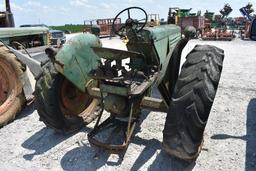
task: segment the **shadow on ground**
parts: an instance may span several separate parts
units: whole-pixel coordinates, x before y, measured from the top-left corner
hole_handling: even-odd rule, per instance
[[[102,150],[98,148],[93,146],[89,146],[85,143],[84,146],[75,148],[68,152],[64,155],[61,161],[61,165],[63,169],[67,171],[80,170],[96,170],[100,168],[104,167],[104,165],[111,166],[116,166],[120,165],[123,161],[123,158],[125,153],[119,155],[115,155],[115,159],[111,161],[109,153]],[[149,112],[147,111],[143,111],[140,119],[140,123],[138,123],[134,133],[135,136],[137,134],[136,133],[140,132],[140,126],[142,121],[147,117]],[[101,141],[102,141],[102,137],[106,136],[105,133],[101,133],[104,135],[99,137],[101,138],[96,138]],[[133,136],[132,140],[133,144],[135,139]]]
[[[120,166],[123,161],[123,157],[124,156],[120,155],[112,161],[110,161],[114,159],[109,159],[110,154],[103,152],[101,154],[98,158],[94,158],[94,156],[97,152],[96,148],[85,145],[86,146],[76,148],[66,153],[61,160],[61,165],[63,170],[70,171],[76,170],[77,171],[88,170],[92,171],[100,169],[104,169],[106,166],[106,170],[113,170],[107,167],[114,166]],[[176,171],[191,170],[195,167],[195,162],[188,163],[188,162],[171,157],[166,153],[164,151],[160,151],[151,165],[147,168],[143,168],[144,164],[146,164],[151,157],[156,153],[156,151],[160,149],[160,141],[153,139],[145,141],[145,140],[135,138],[133,143],[142,143],[146,142],[148,143],[145,149],[141,153],[134,163],[133,163],[131,168],[124,168],[132,171],[142,170],[141,169],[145,170],[154,171]]]
[[[149,111],[142,111],[141,122],[137,126],[135,130],[135,135],[132,139],[132,144],[142,145],[146,146],[137,158],[134,163],[132,163],[130,168],[124,168],[132,171],[136,171],[142,169],[146,169],[142,167],[152,158],[152,156],[156,155],[156,157],[152,164],[146,170],[155,171],[155,170],[162,171],[160,170],[167,171],[188,170],[192,170],[195,166],[195,162],[190,163],[171,157],[166,153],[161,150],[161,142],[156,139],[148,139],[150,140],[143,139],[136,135],[136,133],[140,132],[141,126],[140,128],[141,123],[148,115]],[[92,147],[85,144],[84,146],[73,149],[65,154],[61,160],[61,165],[63,169],[67,171],[71,171],[76,170],[76,171],[85,170],[91,170],[104,169],[105,166],[107,171],[109,166],[117,166],[122,168],[121,164],[122,164],[125,153],[120,155],[116,155],[113,161],[113,155],[111,158],[109,153],[100,150],[96,147]]]
[[[75,148],[65,154],[61,160],[61,168],[62,166],[63,170],[70,171],[77,170],[75,171],[86,170],[90,170],[90,171],[99,169],[100,168],[105,165],[105,164],[110,166],[119,165],[122,163],[122,157],[124,156],[118,156],[118,159],[114,161],[108,161],[110,155],[107,153],[103,152],[99,155],[101,156],[96,157],[96,155],[99,151],[95,148],[87,145],[83,145],[85,146]]]
[[[251,99],[248,105],[247,110],[246,130],[246,135],[242,136],[235,136],[224,134],[220,134],[214,135],[210,138],[214,139],[217,139],[222,140],[230,138],[235,139],[241,139],[245,141],[246,141],[246,150],[245,169],[247,171],[256,170],[256,127],[256,99],[254,98],[255,99]]]
[[[144,166],[153,156],[156,156],[153,162],[146,170],[156,171],[155,170],[159,171],[163,170],[164,171],[190,170],[194,168],[196,162],[191,162],[189,163],[169,156],[161,150],[161,142],[156,139],[142,139],[136,134],[141,131],[141,124],[147,117],[150,111],[144,109],[140,118],[140,122],[138,123],[134,133],[135,136],[131,140],[133,144],[146,146],[136,159],[134,163],[127,163],[124,165],[130,165],[130,168],[124,168],[121,170],[127,170],[136,171],[141,169],[145,169]],[[66,153],[61,160],[61,165],[63,169],[67,171],[91,170],[103,169],[103,171],[106,166],[106,170],[115,170],[107,167],[111,166],[118,166],[115,168],[119,168],[119,170],[122,168],[123,158],[125,154],[117,155],[114,157],[107,153],[98,149],[99,148],[89,146],[85,144],[84,146],[76,148]],[[155,87],[152,92],[152,96],[157,98],[161,98],[161,96]]]
[[[63,141],[69,138],[75,134],[64,135],[66,134],[64,134],[56,133],[54,130],[44,127],[29,138],[23,143],[22,142],[22,147],[31,150],[32,150],[36,151],[30,154],[26,154],[22,157],[27,160],[31,160],[37,155],[43,154],[44,153],[51,149]],[[90,128],[85,128],[80,131],[88,131],[89,129]]]
[[[144,145],[145,147],[136,159],[135,162],[130,164],[130,168],[127,169],[136,171],[142,169],[147,162],[154,156],[154,160],[150,166],[147,169],[152,171],[157,170],[169,171],[184,170],[192,170],[195,164],[194,162],[188,163],[178,159],[170,157],[166,153],[161,150],[161,140],[153,139],[142,139],[136,134],[141,131],[141,124],[147,117],[150,111],[143,110],[140,120],[136,127],[132,143],[139,145]],[[98,149],[97,147],[92,147],[87,142],[67,152],[61,159],[61,166],[64,170],[71,171],[104,169],[106,167],[107,171],[109,166],[114,166],[121,167],[125,153],[118,155],[114,156],[108,153]],[[50,150],[62,142],[74,135],[75,134],[67,135],[59,134],[52,130],[45,127],[37,132],[23,143],[21,147],[35,151],[29,154],[26,154],[22,157],[26,160],[32,160],[35,156],[40,155]],[[85,128],[80,131],[87,132],[92,130],[89,128]],[[159,94],[153,91],[153,97],[160,97]],[[25,110],[31,110],[29,108]]]
[[[143,169],[143,165],[148,162],[151,157],[155,154],[157,154],[156,158],[155,159],[151,165],[147,169],[147,170],[152,171],[175,171],[180,170],[178,171],[187,170],[192,170],[195,165],[195,161],[189,162],[172,157],[162,150],[161,149],[161,143],[160,141],[155,139],[145,140],[138,137],[135,137],[133,143],[140,145],[142,144],[146,146],[134,163],[131,169],[132,171],[136,171],[142,169]]]
[[[21,112],[17,114],[17,116],[16,120],[18,120],[28,116],[32,114],[34,111],[35,110],[34,103],[33,103],[29,105],[24,107],[21,111]]]

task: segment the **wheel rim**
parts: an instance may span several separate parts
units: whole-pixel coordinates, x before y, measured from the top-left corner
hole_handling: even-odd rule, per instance
[[[68,117],[85,115],[84,114],[91,105],[89,105],[93,102],[93,98],[91,98],[85,91],[85,93],[81,91],[77,88],[71,83],[67,80],[65,79],[63,82],[62,86],[61,84],[60,95],[60,103],[61,101],[60,107],[63,114]]]
[[[0,60],[0,115],[1,115],[8,110],[9,107],[11,106],[15,99],[17,91],[17,84],[16,79],[17,79],[12,67],[9,64],[2,60]]]

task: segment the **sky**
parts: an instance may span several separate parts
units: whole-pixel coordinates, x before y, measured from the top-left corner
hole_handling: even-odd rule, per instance
[[[225,3],[229,3],[233,9],[233,12],[229,16],[241,16],[239,9],[244,6],[250,1],[254,6],[255,11],[256,9],[256,0],[188,0],[181,0],[183,1],[175,0],[10,0],[13,14],[14,14],[16,27],[23,24],[46,24],[51,26],[55,25],[74,24],[83,24],[83,20],[88,20],[100,18],[114,18],[117,13],[123,9],[132,6],[137,6],[141,7],[146,10],[148,14],[152,13],[159,14],[161,18],[167,19],[168,11],[170,7],[192,8],[192,12],[196,12],[200,9],[204,14],[205,10],[212,11],[217,13],[223,8]],[[0,11],[4,10],[4,0],[0,0]]]

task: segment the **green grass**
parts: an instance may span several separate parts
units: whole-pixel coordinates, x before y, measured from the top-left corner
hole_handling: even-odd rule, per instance
[[[52,29],[60,30],[64,31],[68,30],[72,32],[73,33],[79,32],[83,32],[84,26],[85,25],[66,25],[62,26],[51,26]]]

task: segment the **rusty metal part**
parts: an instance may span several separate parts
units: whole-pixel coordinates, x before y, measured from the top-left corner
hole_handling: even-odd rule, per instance
[[[141,108],[144,108],[149,109],[155,111],[163,112],[167,112],[168,110],[168,108],[164,102],[164,100],[163,99],[159,99],[151,97],[149,97],[145,96],[142,100],[141,105],[140,103]]]
[[[63,82],[63,83],[60,88],[60,99],[62,112],[66,115],[74,115],[76,116],[83,112],[90,104],[91,103],[93,99],[86,93],[88,92],[83,93],[70,82],[66,79]]]
[[[11,43],[15,46],[13,47],[19,47],[14,49],[20,50],[24,50],[25,53],[31,58],[32,58],[30,54],[27,50],[26,47],[27,49],[27,47],[20,43],[16,41],[14,41]]]
[[[152,97],[144,96],[143,99],[142,99],[140,104],[141,108],[149,109],[155,111],[163,112],[167,112],[168,108],[165,103],[163,99],[154,98]],[[88,89],[88,91],[90,95],[91,96],[98,99],[101,99],[101,93],[100,88],[92,87],[94,88]]]
[[[105,110],[116,115],[121,116],[119,115],[126,117],[128,112],[126,112],[128,108],[129,104],[128,106],[128,99],[126,97],[122,96],[120,96],[112,94],[108,94],[105,98],[104,96],[104,106]]]
[[[137,52],[129,51],[127,51],[115,49],[108,48],[102,47],[92,47],[93,50],[100,58],[112,60],[120,60],[125,59],[130,57],[131,58],[144,58],[146,57],[142,54]]]
[[[50,60],[54,62],[55,62],[55,57],[58,51],[56,51],[58,50],[52,47],[47,47],[45,50],[45,52]]]
[[[15,73],[14,73],[12,68],[9,64],[4,61],[0,60],[0,115],[7,111],[10,106],[11,106],[15,99],[17,91],[17,85],[16,78],[17,80]]]
[[[34,47],[42,46],[42,42],[39,40],[33,40],[35,41],[31,41],[30,44],[33,48]]]
[[[128,91],[126,87],[113,86],[109,85],[102,84],[101,86],[100,84],[100,89],[104,92],[111,93],[109,94],[114,94],[122,96],[128,96]]]
[[[93,130],[88,134],[88,139],[90,143],[111,153],[118,154],[124,152],[127,148],[128,146],[134,131],[136,124],[137,123],[135,118],[132,118],[133,114],[133,104],[131,104],[131,107],[129,115],[128,122],[124,122],[119,120],[112,116],[111,116],[104,121],[100,124],[99,124],[102,114],[102,112],[98,119]],[[95,136],[101,133],[102,130],[105,130],[111,128],[111,127],[115,127],[114,128],[108,138],[107,138],[106,142],[102,142],[96,139]],[[121,131],[123,131],[124,138],[122,142],[124,143],[122,144],[111,144],[113,141],[115,137]]]
[[[150,65],[142,65],[135,64],[144,58],[136,58],[137,61],[129,55],[133,55],[137,56],[141,54],[138,53],[128,52],[118,50],[108,49],[105,55],[102,53],[104,49],[100,48],[94,48],[95,52],[100,54],[102,58],[108,58],[104,63],[102,62],[98,68],[90,72],[89,75],[91,78],[102,82],[100,85],[100,87],[103,93],[108,93],[123,96],[132,96],[134,97],[143,94],[155,81],[158,75],[158,73],[154,67]],[[130,57],[132,62],[129,63],[130,70],[126,70],[125,67],[120,66],[121,60],[126,58]],[[111,66],[112,61],[116,63],[116,65]],[[117,55],[121,55],[119,60]]]

